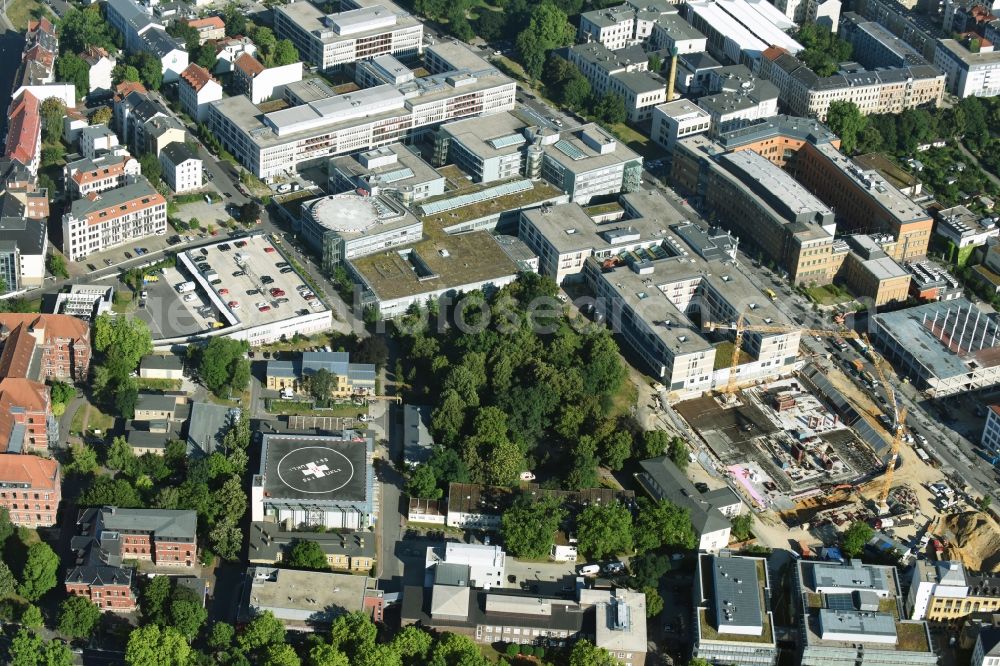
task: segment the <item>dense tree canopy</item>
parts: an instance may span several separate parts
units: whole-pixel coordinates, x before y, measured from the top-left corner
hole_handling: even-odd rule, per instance
[[[846,531],[842,534],[841,541],[841,545],[845,555],[852,557],[856,557],[861,554],[864,548],[874,535],[874,530],[866,523],[862,521],[856,521],[850,525]]]
[[[827,77],[837,72],[839,63],[850,60],[852,53],[852,45],[848,42],[838,38],[828,27],[813,23],[804,23],[795,37],[806,48],[796,56],[802,61],[820,77]]]
[[[250,377],[249,360],[246,355],[248,347],[246,342],[224,337],[214,337],[203,349],[189,348],[189,353],[194,352],[196,356],[199,376],[208,388],[218,396],[227,397],[232,393],[242,392],[249,383]]]
[[[315,541],[304,539],[295,539],[282,559],[283,565],[293,568],[326,571],[330,568],[327,558],[320,545]]]
[[[63,16],[59,23],[59,45],[61,54],[81,54],[90,46],[103,48],[110,53],[115,53],[115,47],[112,28],[102,17],[99,5],[94,4],[85,8],[71,7]]]
[[[31,601],[36,601],[57,585],[57,573],[59,566],[59,558],[48,544],[40,541],[29,545],[26,561],[21,576],[21,583],[18,590],[21,595]]]
[[[566,511],[561,508],[559,499],[550,496],[534,497],[522,493],[512,506],[503,513],[501,520],[501,532],[506,550],[516,557],[531,559],[542,559],[548,556],[556,533],[566,516]]]
[[[622,553],[627,553],[633,550],[632,514],[627,506],[618,502],[602,504],[593,504],[585,508],[577,518],[577,534],[579,552],[589,559],[602,559]]]
[[[522,65],[527,73],[535,79],[540,79],[548,52],[553,49],[571,44],[575,35],[575,31],[568,21],[566,13],[553,4],[543,1],[531,11],[529,24],[518,36],[516,42]]]
[[[100,621],[101,613],[100,609],[86,597],[78,596],[71,596],[62,602],[59,613],[58,626],[61,633],[74,638],[84,638],[89,636]]]

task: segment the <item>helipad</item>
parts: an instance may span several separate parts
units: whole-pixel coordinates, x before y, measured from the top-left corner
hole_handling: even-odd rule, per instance
[[[261,465],[264,495],[272,500],[347,503],[367,501],[369,494],[367,489],[368,451],[368,439],[349,432],[341,436],[269,435],[265,437]]]
[[[305,212],[315,223],[329,230],[348,235],[359,234],[382,222],[399,218],[399,212],[389,208],[380,197],[372,197],[349,193],[329,196],[317,200],[310,204]]]

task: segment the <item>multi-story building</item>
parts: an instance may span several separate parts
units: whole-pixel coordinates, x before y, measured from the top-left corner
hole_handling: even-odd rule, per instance
[[[351,612],[363,612],[372,617],[377,624],[383,621],[383,592],[377,589],[377,580],[367,576],[343,573],[283,569],[265,566],[249,567],[243,577],[245,581],[237,614],[237,622],[243,625],[264,612],[269,612],[288,629],[309,632],[317,631],[317,625],[327,625],[340,615]]]
[[[162,170],[163,179],[175,193],[181,193],[199,189],[203,186],[203,164],[201,158],[186,143],[172,142],[165,146],[159,154],[159,160]]]
[[[222,99],[222,85],[212,77],[210,72],[196,63],[192,63],[181,72],[178,90],[180,102],[186,113],[199,123],[206,122],[208,115],[208,104]]]
[[[7,291],[17,291],[42,285],[46,274],[45,260],[48,246],[46,215],[39,214],[45,212],[46,205],[36,212],[31,204],[37,193],[24,193],[22,197],[12,191],[0,192],[0,277],[3,281],[3,288]],[[43,191],[42,196],[48,198]]]
[[[698,162],[698,179],[696,188],[681,186],[681,190],[694,194],[707,219],[717,220],[726,228],[755,245],[787,272],[793,282],[801,284],[830,282],[840,266],[831,259],[836,226],[834,212],[788,174],[755,151],[723,152],[720,146],[701,136],[691,136],[677,143],[674,159],[674,171],[687,170],[689,162]]]
[[[759,74],[774,83],[778,87],[780,99],[790,114],[825,119],[831,102],[838,101],[854,102],[862,114],[900,113],[904,110],[928,105],[939,106],[945,89],[945,74],[935,66],[922,64],[867,70],[859,66],[845,68],[831,76],[821,77],[787,51],[777,47],[767,49],[760,61]]]
[[[0,452],[13,454],[26,453],[48,454],[49,442],[57,443],[59,434],[58,421],[51,413],[50,388],[42,383],[19,376],[15,365],[24,359],[17,353],[16,344],[9,347],[15,352],[0,355],[0,369],[9,371],[0,382]]]
[[[697,564],[695,581],[692,657],[703,659],[709,663],[740,664],[744,666],[773,666],[777,660],[776,632],[770,605],[771,592],[767,560],[763,558],[728,555],[699,554]]]
[[[71,198],[78,199],[93,193],[98,193],[126,185],[130,179],[134,179],[141,175],[141,168],[138,161],[129,154],[125,149],[105,153],[93,159],[85,158],[66,164],[64,168],[64,181]]]
[[[149,53],[160,62],[164,83],[174,82],[188,65],[188,54],[179,39],[173,38],[166,32],[164,24],[153,20],[152,15],[148,13],[133,0],[108,0],[105,4],[105,17],[109,24],[123,35],[126,51],[137,53],[142,52]]]
[[[211,105],[209,124],[226,149],[254,174],[265,179],[308,165],[324,163],[331,156],[367,150],[392,143],[448,120],[513,110],[515,102],[515,83],[457,42],[430,46],[425,53],[425,66],[432,74],[397,86],[386,84],[351,93],[320,98],[289,108],[264,114],[244,96],[231,97]]]
[[[658,377],[667,386],[669,400],[678,399],[730,384],[730,363],[715,370],[716,347],[703,331],[704,322],[734,322],[742,315],[749,324],[788,325],[788,321],[740,272],[727,270],[725,264],[735,254],[736,240],[727,233],[687,221],[657,192],[641,192],[622,197],[619,202],[626,211],[620,222],[643,217],[657,219],[665,228],[663,242],[658,246],[619,255],[589,257],[584,262],[584,275],[592,291],[604,305],[604,314],[654,377]],[[798,329],[785,333],[744,333],[743,346],[751,360],[737,366],[733,382],[742,383],[772,379],[792,372],[797,367]],[[699,312],[700,324],[690,317]]]
[[[690,101],[681,99],[670,102],[653,107],[652,123],[650,136],[656,143],[672,152],[675,143],[680,139],[693,135],[707,133],[711,127],[711,116],[702,108]]]
[[[978,574],[967,571],[960,561],[940,561],[932,562],[920,559],[914,564],[909,591],[906,600],[906,612],[911,620],[924,620],[935,623],[944,623],[955,626],[974,613],[990,613],[1000,611],[1000,594],[995,586],[995,578],[991,580],[990,574]]]
[[[978,247],[986,244],[990,239],[1000,237],[1000,229],[992,217],[977,215],[962,204],[951,208],[939,210],[935,215],[937,223],[934,229],[935,234],[941,236],[959,250]]]
[[[652,34],[649,40],[651,46],[668,54],[687,54],[704,52],[707,47],[707,38],[678,14],[663,14],[654,22]]]
[[[958,298],[964,296],[964,288],[961,282],[942,267],[928,261],[917,261],[915,262],[907,262],[904,266],[911,276],[911,295],[922,301],[947,300]]]
[[[397,143],[349,156],[337,156],[328,162],[329,192],[340,193],[359,190],[373,196],[383,195],[388,196],[406,205],[445,193],[445,177],[423,160],[415,149]]]
[[[114,288],[108,285],[75,283],[70,285],[68,289],[57,294],[55,302],[52,307],[52,313],[70,315],[86,321],[92,321],[102,314],[111,312],[114,300]]]
[[[190,19],[187,22],[188,26],[196,30],[199,38],[199,45],[203,45],[207,42],[221,40],[226,37],[225,30],[225,23],[221,17],[217,16],[209,16],[204,18]]]
[[[947,91],[961,98],[973,96],[984,97],[992,97],[1000,94],[1000,52],[989,47],[984,50],[981,45],[978,52],[974,53],[961,43],[953,39],[941,39],[937,43],[933,58],[934,64],[945,73]]]
[[[81,129],[79,136],[80,151],[84,158],[92,160],[107,152],[111,152],[119,146],[119,136],[105,124],[98,124]]]
[[[216,50],[216,63],[213,69],[213,73],[218,74],[225,74],[231,72],[237,58],[244,54],[255,56],[257,49],[256,45],[248,37],[242,36],[233,36],[217,41],[214,46]]]
[[[143,123],[138,134],[145,143],[147,152],[159,155],[168,144],[175,143],[184,143],[186,139],[186,131],[183,124],[173,116],[167,116],[157,115]]]
[[[743,502],[728,486],[702,495],[684,473],[666,456],[640,461],[641,472],[636,476],[644,489],[656,501],[666,500],[687,510],[698,542],[698,551],[717,552],[728,547],[731,531],[731,518],[743,512]]]
[[[896,243],[890,238],[882,238],[865,235],[854,235],[846,237],[848,252],[843,257],[837,277],[843,280],[856,296],[870,299],[877,308],[892,303],[902,303],[908,299],[910,288],[910,273],[892,259],[886,251],[887,243],[890,247]],[[834,254],[839,254],[835,245]]]
[[[75,382],[85,381],[88,376],[91,350],[90,329],[87,323],[71,316],[58,314],[6,313],[0,315],[0,341],[3,345],[0,355],[0,376],[26,378],[41,382],[52,380]],[[38,356],[37,366],[32,360]]]
[[[303,70],[303,63],[297,62],[275,67],[266,68],[254,57],[244,52],[233,62],[232,79],[237,89],[247,95],[254,104],[258,104],[276,96],[281,96],[285,85],[302,80]]]
[[[437,147],[439,165],[448,162],[454,164],[471,177],[474,182],[488,183],[525,175],[526,149],[533,137],[524,121],[510,113],[498,113],[487,117],[461,120],[444,124],[440,127]]]
[[[24,91],[18,97],[14,97],[8,110],[7,130],[4,154],[5,158],[15,161],[24,166],[32,177],[36,175],[40,163],[41,145],[41,127],[40,102],[38,98],[29,91]]]
[[[971,660],[971,666],[1000,666],[1000,629],[993,627],[984,627],[978,632],[973,650]]]
[[[500,546],[458,543],[447,543],[442,547],[427,547],[425,558],[425,569],[429,570],[463,568],[467,574],[464,578],[469,587],[483,589],[502,588],[506,578],[506,554]]]
[[[665,0],[630,0],[624,4],[581,13],[578,31],[578,41],[600,43],[610,49],[618,49],[647,42],[655,29],[655,24],[661,17],[677,15],[676,5]]]
[[[990,406],[987,412],[987,418],[981,439],[982,447],[989,452],[990,457],[995,460],[1000,458],[1000,405],[996,404]]]
[[[119,188],[98,193],[92,193],[85,198],[74,201],[63,217],[64,253],[70,261],[80,261],[90,254],[125,244],[144,237],[166,233],[166,201],[145,178],[140,177],[135,182]]]
[[[828,27],[834,35],[838,32],[841,4],[839,0],[775,0],[774,5],[790,20],[798,24],[813,22]]]
[[[423,24],[390,0],[348,0],[341,4],[341,13],[325,14],[310,2],[296,2],[276,8],[274,25],[277,37],[290,39],[298,50],[302,59],[324,70],[339,68],[344,65],[386,54],[401,56],[412,56],[421,53],[423,38]]]
[[[789,20],[773,5],[763,0],[693,0],[685,6],[685,18],[698,30],[706,36],[708,51],[717,60],[746,65],[751,71],[756,72],[765,50],[771,47],[781,48],[795,55],[804,48],[786,32],[794,29],[795,24]]]
[[[615,137],[596,124],[588,124],[580,127],[550,143],[543,143],[542,177],[567,194],[572,201],[585,205],[594,197],[601,195],[634,192],[640,188],[642,169],[642,157],[618,141]]]
[[[54,460],[30,455],[18,455],[11,453],[2,453],[0,457],[0,506],[8,511],[11,522],[16,525],[33,528],[54,526],[57,522],[57,512],[61,497],[61,483],[59,463]]]
[[[637,123],[649,118],[655,105],[665,102],[667,82],[658,74],[648,71],[648,59],[640,46],[633,46],[613,51],[601,44],[594,42],[570,47],[567,54],[569,62],[577,66],[590,83],[596,95],[612,94],[621,97],[624,101],[627,117],[630,122]]]
[[[308,541],[318,544],[325,556],[328,564],[332,569],[361,573],[371,572],[376,560],[375,538],[371,532],[320,533],[307,531],[297,531],[285,530],[279,524],[270,522],[255,522],[250,525],[248,559],[251,564],[276,564],[282,561],[290,548],[298,541]]]
[[[268,389],[278,391],[288,390],[300,394],[307,393],[310,379],[323,369],[332,376],[331,398],[346,398],[358,395],[374,395],[376,371],[374,364],[358,363],[350,363],[348,352],[303,352],[298,361],[271,360],[266,364],[265,381]]]
[[[103,48],[95,46],[89,46],[80,57],[86,62],[89,68],[88,77],[88,84],[89,92],[110,92],[113,86],[112,73],[117,61]]]
[[[708,73],[706,83],[706,95],[700,96],[697,101],[697,105],[709,114],[711,122],[711,131],[714,135],[763,120],[778,115],[779,90],[772,82],[754,76],[743,64],[713,69]]]
[[[796,563],[793,586],[798,598],[797,614],[799,626],[799,662],[804,666],[854,666],[860,663],[894,663],[930,666],[937,663],[938,658],[931,646],[930,634],[926,622],[905,620],[902,597],[895,567],[863,564],[857,561],[836,563],[801,560]]]

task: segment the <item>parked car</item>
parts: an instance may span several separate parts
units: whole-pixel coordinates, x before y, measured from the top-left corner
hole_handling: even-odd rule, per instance
[[[264,252],[267,253],[274,253],[276,250],[271,246],[267,246],[265,247],[264,248]]]
[[[291,267],[287,267],[280,269],[279,273],[283,274],[287,274],[292,272],[295,270]]]

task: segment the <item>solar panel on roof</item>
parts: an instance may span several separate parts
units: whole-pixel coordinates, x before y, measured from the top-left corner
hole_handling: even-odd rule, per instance
[[[527,141],[524,136],[520,134],[511,134],[491,139],[488,141],[494,149],[500,149],[511,146],[523,144]]]
[[[826,594],[826,607],[833,610],[840,610],[844,611],[855,610],[852,594],[848,593],[844,594]]]
[[[380,176],[383,183],[392,183],[401,180],[413,177],[414,173],[409,167],[403,167],[405,168],[398,169],[385,173]]]
[[[579,160],[586,157],[585,153],[579,148],[568,141],[563,139],[561,139],[554,144],[558,149],[573,160]]]

